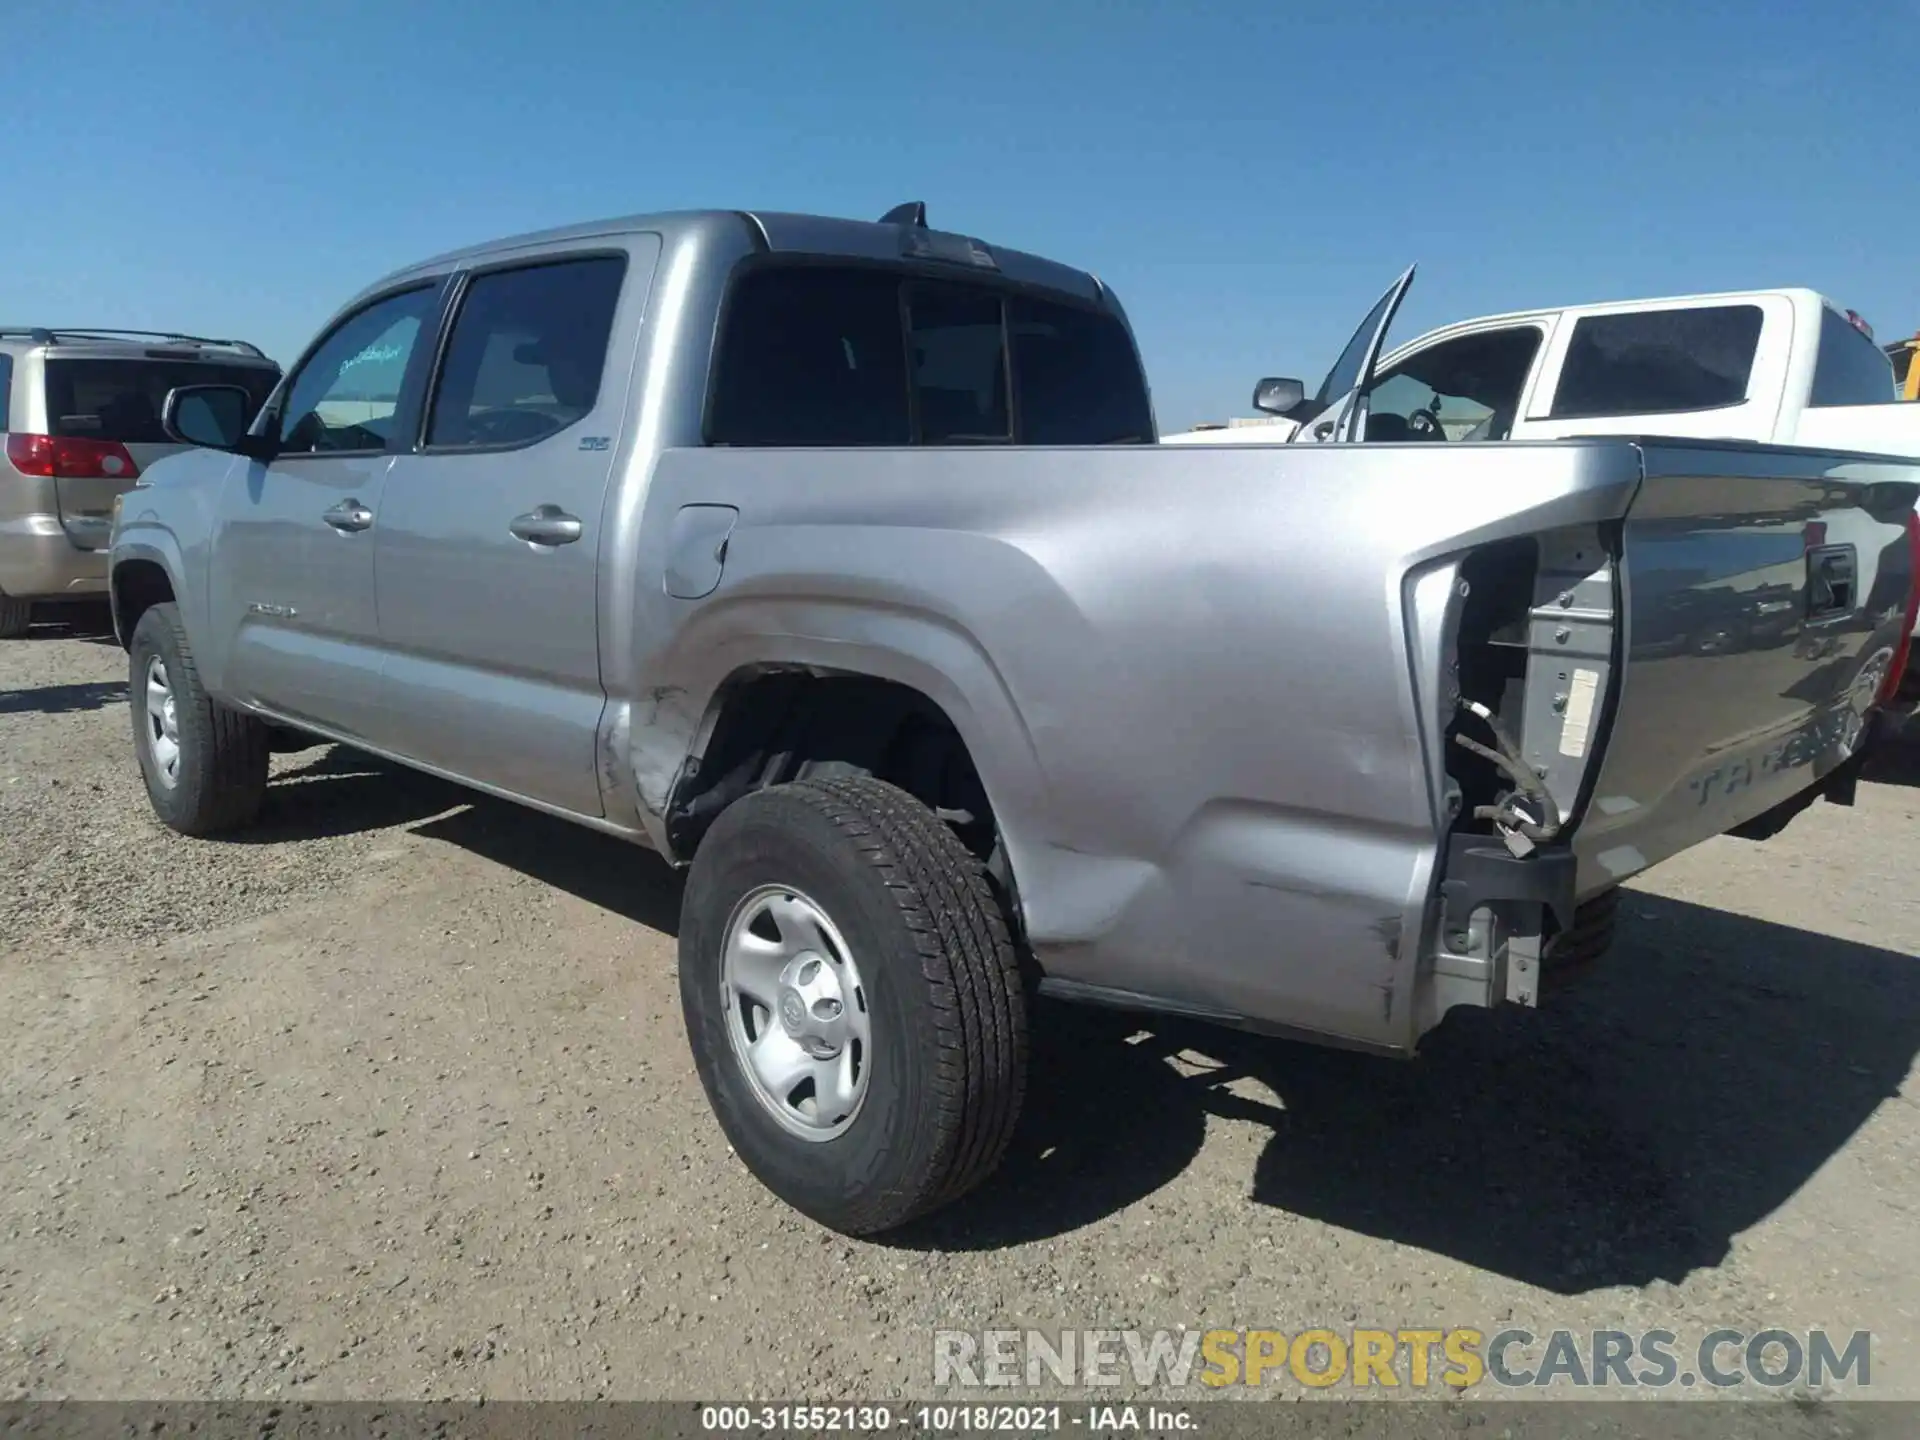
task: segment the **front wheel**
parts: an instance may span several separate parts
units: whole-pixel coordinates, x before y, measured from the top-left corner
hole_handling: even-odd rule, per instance
[[[0,594],[0,638],[16,638],[26,635],[31,625],[33,607],[30,601]]]
[[[129,689],[136,752],[151,803],[161,821],[179,833],[201,836],[244,826],[256,817],[264,795],[270,760],[267,727],[254,717],[219,704],[204,689],[176,605],[164,602],[144,611],[131,637]]]
[[[980,863],[927,807],[896,787],[863,776],[803,782],[761,790],[730,805],[707,833],[694,860],[685,896],[679,946],[683,1010],[699,1074],[724,1132],[750,1171],[781,1199],[829,1227],[852,1236],[886,1231],[960,1197],[991,1173],[1004,1153],[1024,1098],[1027,1014],[1007,923]]]

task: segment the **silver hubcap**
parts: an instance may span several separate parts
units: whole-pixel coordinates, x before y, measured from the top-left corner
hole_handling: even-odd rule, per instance
[[[733,1051],[762,1105],[790,1134],[821,1142],[841,1134],[857,1115],[866,1092],[871,1062],[871,1031],[867,997],[853,957],[833,923],[815,903],[791,887],[762,886],[737,904],[726,928],[722,978],[726,1022]]]
[[[164,661],[158,655],[149,659],[146,670],[146,739],[156,773],[164,785],[170,788],[177,782],[181,751],[176,702]]]

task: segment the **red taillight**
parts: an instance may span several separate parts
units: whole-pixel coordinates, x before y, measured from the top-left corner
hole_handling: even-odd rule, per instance
[[[1920,514],[1910,510],[1906,517],[1906,533],[1912,571],[1903,629],[1895,645],[1893,655],[1879,697],[1881,704],[1890,701],[1899,689],[1908,663],[1912,636],[1916,623],[1920,623]]]
[[[7,436],[6,453],[14,468],[23,474],[49,478],[95,478],[130,481],[138,476],[139,468],[124,445],[119,442],[18,433]]]

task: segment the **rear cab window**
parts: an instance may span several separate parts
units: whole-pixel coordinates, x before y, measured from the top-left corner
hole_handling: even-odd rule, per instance
[[[1575,324],[1548,418],[1573,419],[1680,413],[1736,406],[1746,401],[1764,315],[1759,305],[1735,304],[1582,316]]]
[[[268,365],[228,364],[208,359],[158,359],[137,355],[123,357],[64,357],[53,352],[43,362],[48,432],[55,437],[109,441],[125,444],[171,444],[160,422],[166,394],[176,387],[210,384],[238,385],[249,393],[251,414],[265,402],[280,377],[277,369]]]
[[[1808,408],[1823,408],[1894,403],[1897,398],[1897,382],[1888,357],[1870,337],[1833,309],[1822,305],[1820,338]]]
[[[844,447],[993,444],[1076,445],[1153,442],[1150,403],[1132,339],[1117,316],[1064,297],[946,279],[890,267],[785,262],[754,266],[737,277],[727,299],[708,408],[707,441],[717,446]]]
[[[9,427],[11,384],[13,368],[12,355],[0,352],[0,432],[6,432]]]
[[[907,288],[908,354],[912,398],[922,444],[1012,443],[1009,367],[1000,296],[970,287],[927,284]]]

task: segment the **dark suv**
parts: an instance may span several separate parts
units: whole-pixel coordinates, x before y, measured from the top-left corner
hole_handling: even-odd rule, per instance
[[[160,423],[166,392],[177,386],[217,382],[242,387],[257,410],[279,380],[280,368],[252,344],[164,333],[0,326],[0,594],[0,639],[25,634],[35,601],[106,595],[107,551],[115,501],[153,461],[182,447],[167,439]]]

